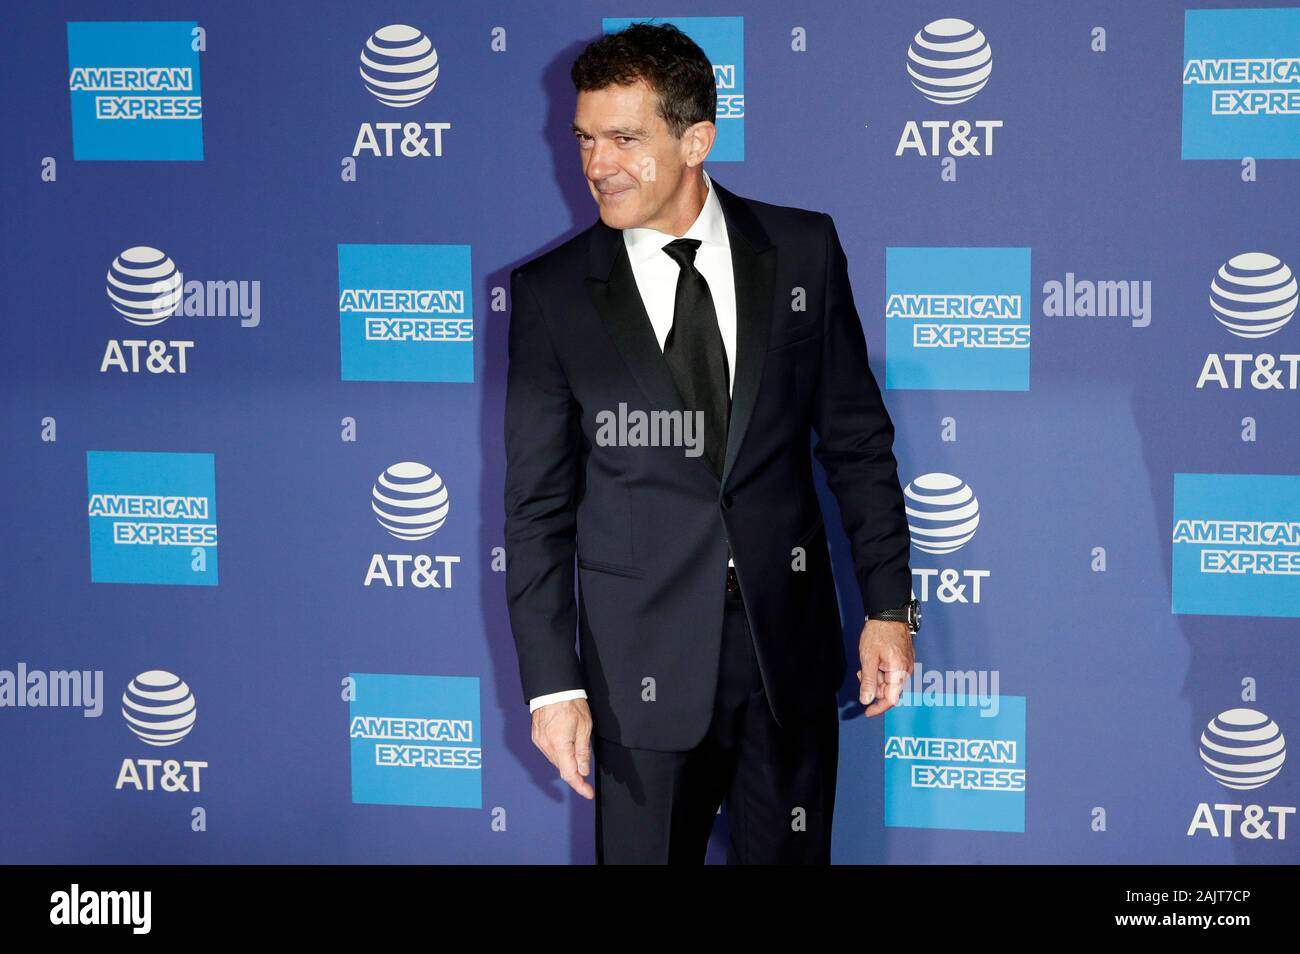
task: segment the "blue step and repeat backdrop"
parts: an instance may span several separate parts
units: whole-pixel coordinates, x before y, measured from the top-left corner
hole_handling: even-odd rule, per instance
[[[502,421],[511,270],[597,218],[571,134],[570,62],[588,41],[635,18],[675,21],[716,64],[719,136],[707,170],[738,194],[832,213],[842,236],[874,369],[893,417],[912,534],[913,589],[925,608],[916,670],[903,706],[867,720],[846,686],[834,848],[837,862],[1292,863],[1300,859],[1300,766],[1287,763],[1287,738],[1300,739],[1300,320],[1295,320],[1300,249],[1300,7],[1165,2],[705,3],[661,11],[638,4],[126,2],[16,3],[3,68],[4,464],[0,688],[0,862],[591,862],[593,806],[567,789],[531,743],[504,602]],[[846,540],[822,481],[849,653],[861,619]],[[724,811],[709,856],[721,857]]]

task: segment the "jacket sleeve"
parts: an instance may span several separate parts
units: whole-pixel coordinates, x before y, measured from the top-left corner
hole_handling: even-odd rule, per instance
[[[826,471],[829,485],[838,502],[845,530],[850,542],[856,576],[866,614],[897,607],[911,599],[910,537],[893,449],[894,428],[869,363],[865,339],[850,284],[846,257],[830,214],[822,213],[825,219],[827,268],[822,364],[813,399],[813,424],[817,437],[813,453]]]
[[[579,409],[556,354],[539,302],[518,267],[511,274],[511,315],[508,340],[508,364],[505,412],[505,516],[506,583],[509,618],[516,646],[524,701],[559,691],[585,687],[575,647],[576,615],[574,588],[577,495],[581,441]]]

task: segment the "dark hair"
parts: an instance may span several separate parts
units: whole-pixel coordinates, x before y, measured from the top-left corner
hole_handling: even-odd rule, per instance
[[[621,31],[603,36],[589,44],[575,60],[571,69],[571,78],[577,91],[596,91],[611,85],[629,85],[643,79],[656,94],[659,114],[678,140],[689,126],[702,121],[716,122],[716,85],[711,62],[699,46],[673,24],[633,23]]]

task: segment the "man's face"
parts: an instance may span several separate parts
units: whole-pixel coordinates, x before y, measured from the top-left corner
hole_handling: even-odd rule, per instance
[[[699,151],[699,143],[690,133],[676,140],[656,110],[656,95],[642,80],[632,85],[610,86],[598,91],[579,92],[573,124],[585,175],[605,225],[618,229],[648,227],[671,233],[684,219],[683,232],[695,217],[685,209],[689,203],[685,188],[688,158]]]

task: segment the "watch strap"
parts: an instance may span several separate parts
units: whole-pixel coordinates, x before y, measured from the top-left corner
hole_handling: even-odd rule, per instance
[[[902,608],[890,609],[868,614],[868,619],[887,621],[900,621],[907,622],[909,614],[907,606]]]
[[[919,630],[919,605],[915,599],[900,607],[892,608],[867,614],[867,620],[893,621],[904,622],[907,626],[910,634],[915,635]],[[918,612],[917,624],[913,625],[913,610]]]

